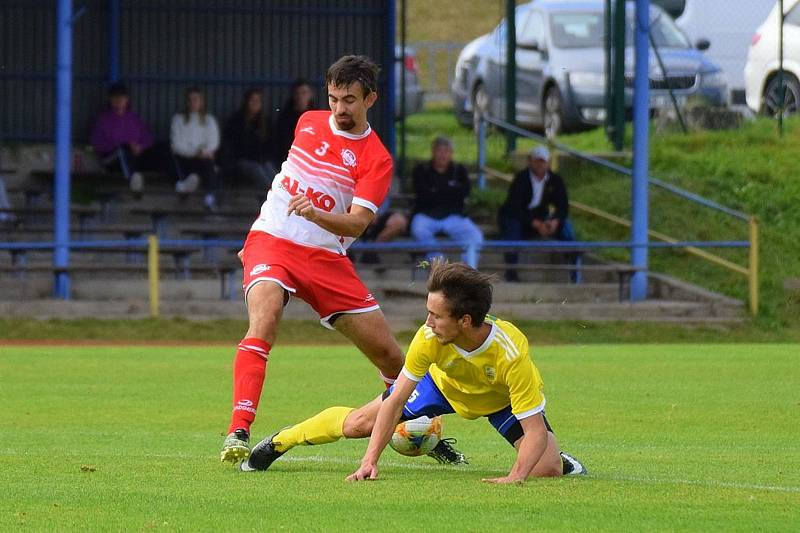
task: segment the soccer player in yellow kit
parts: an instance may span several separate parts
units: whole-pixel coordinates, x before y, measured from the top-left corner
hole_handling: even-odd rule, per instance
[[[522,482],[531,477],[585,474],[587,469],[578,461],[560,450],[554,434],[544,414],[546,400],[542,392],[543,384],[538,370],[529,356],[527,339],[512,323],[487,315],[492,301],[492,277],[460,263],[434,262],[428,282],[427,318],[410,345],[402,372],[393,386],[378,398],[360,408],[332,407],[303,422],[285,429],[265,439],[253,448],[251,457],[240,466],[244,471],[265,470],[282,454],[297,445],[324,444],[344,438],[371,438],[360,467],[347,480],[372,480],[378,477],[378,459],[388,443],[399,420],[456,413],[467,419],[485,417],[517,451],[517,459],[508,475],[483,481],[494,483]]]

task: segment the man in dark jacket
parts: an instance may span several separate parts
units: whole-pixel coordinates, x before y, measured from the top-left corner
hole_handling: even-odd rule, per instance
[[[499,212],[498,219],[501,235],[504,240],[549,239],[573,241],[575,237],[568,218],[568,197],[564,179],[549,170],[550,153],[547,148],[540,146],[531,150],[528,159],[528,166],[516,175],[509,189],[507,197]],[[519,281],[516,270],[507,270],[505,275],[506,281]],[[506,253],[506,262],[515,265],[518,261],[518,253]]]
[[[465,201],[470,192],[470,183],[466,169],[463,165],[453,162],[453,143],[448,137],[437,137],[432,144],[432,157],[430,161],[418,164],[413,170],[413,181],[415,196],[415,205],[410,230],[413,238],[433,251],[436,246],[435,234],[443,233],[450,239],[458,242],[464,249],[461,260],[472,267],[477,268],[479,249],[483,241],[482,231],[465,215]],[[431,259],[439,254],[432,252],[427,256]]]

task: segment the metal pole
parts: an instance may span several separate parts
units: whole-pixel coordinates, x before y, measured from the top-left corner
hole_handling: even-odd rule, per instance
[[[507,41],[506,56],[506,122],[516,126],[516,61],[515,57],[516,47],[516,32],[515,13],[516,5],[514,0],[506,0]],[[508,130],[506,135],[507,143],[506,152],[510,153],[514,151],[516,146],[516,135],[512,132]]]
[[[159,288],[160,275],[159,258],[159,240],[157,235],[152,234],[148,236],[148,271],[149,293],[150,315],[153,319],[159,316],[160,297]]]
[[[614,47],[613,53],[612,94],[611,92],[613,114],[611,120],[613,136],[612,140],[615,150],[620,151],[624,148],[625,128],[625,89],[626,15],[625,0],[616,0],[613,15],[613,27],[612,31]]]
[[[749,295],[749,305],[750,311],[753,316],[757,315],[759,306],[759,246],[758,221],[755,217],[751,217],[749,221],[750,246],[749,251],[748,277]]]
[[[108,0],[109,21],[109,26],[108,30],[109,34],[109,67],[108,77],[110,83],[120,81],[120,0]]]
[[[779,75],[779,113],[778,120],[779,134],[782,138],[784,129],[783,126],[783,120],[786,92],[784,70],[783,65],[784,51],[783,53],[784,36],[784,21],[785,17],[784,12],[784,4],[783,0],[779,0],[779,64],[778,77]]]
[[[406,33],[407,11],[407,0],[401,0],[401,29],[400,27],[401,43],[400,96],[399,148],[399,173],[401,188],[405,184],[406,168],[406,115],[407,111],[406,102],[407,97],[406,92],[406,85],[407,77],[405,65]]]
[[[487,122],[481,115],[478,126],[478,183],[479,189],[485,189],[486,185],[486,178],[485,174],[486,162],[486,142]]]
[[[613,117],[612,94],[612,8],[611,4],[612,0],[605,0],[604,35],[604,60],[605,86],[604,102],[606,113],[605,122],[604,126],[608,141],[613,143],[612,115]]]
[[[671,101],[683,133],[688,133],[688,129],[684,120],[682,111],[679,106],[672,87],[671,86],[669,75],[664,64],[658,48],[653,37],[651,32],[648,32],[649,41],[664,78]]]
[[[397,60],[396,41],[396,5],[395,0],[388,0],[386,7],[386,15],[387,19],[386,24],[387,33],[385,42],[387,47],[385,55],[385,64],[387,76],[386,81],[387,85],[383,108],[386,112],[387,128],[387,134],[385,138],[385,142],[391,154],[397,156],[395,115],[396,97],[396,64]]]
[[[56,43],[57,47],[55,120],[55,171],[54,194],[54,249],[53,264],[56,269],[67,269],[69,265],[70,203],[70,156],[72,60],[72,0],[58,0],[56,21],[57,27]],[[70,279],[68,271],[64,270],[57,271],[54,277],[54,297],[67,300],[70,295]]]
[[[635,16],[636,20],[635,35],[635,68],[633,114],[634,123],[632,196],[631,261],[632,266],[647,270],[648,263],[648,207],[649,89],[649,0],[637,0]],[[647,272],[637,272],[631,277],[630,296],[632,301],[644,300],[647,296]]]

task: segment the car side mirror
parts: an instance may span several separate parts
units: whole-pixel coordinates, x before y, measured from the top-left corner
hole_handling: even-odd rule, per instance
[[[711,44],[709,40],[705,38],[701,38],[696,41],[695,45],[696,49],[700,51],[704,51],[709,49]]]
[[[527,50],[538,51],[542,51],[538,42],[536,39],[529,39],[525,40],[521,40],[517,42],[517,47],[521,49]]]

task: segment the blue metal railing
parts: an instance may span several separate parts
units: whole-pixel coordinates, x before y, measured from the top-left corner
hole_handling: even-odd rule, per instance
[[[589,162],[632,178],[633,173],[632,169],[593,155],[585,153],[558,142],[550,140],[545,137],[498,119],[486,116],[482,119],[488,123],[511,132],[517,135],[551,146],[560,152],[564,152],[584,161]],[[668,191],[680,197],[703,206],[726,214],[730,216],[747,222],[751,216],[743,212],[723,206],[713,201],[652,177],[648,177],[648,183]],[[483,148],[484,155],[479,157],[479,184],[485,186],[484,170],[485,166],[485,148]],[[479,146],[482,144],[479,138]],[[486,134],[484,129],[484,140]]]
[[[756,315],[758,308],[759,293],[758,282],[758,221],[754,216],[728,207],[660,180],[648,176],[647,183],[667,191],[683,199],[721,213],[748,224],[749,241],[681,241],[649,230],[650,234],[666,242],[640,244],[626,243],[626,247],[632,251],[653,248],[682,248],[709,261],[728,269],[745,275],[748,279],[749,305],[751,314]],[[478,144],[478,179],[479,187],[483,188],[487,185],[485,176],[487,151],[486,142],[488,123],[517,135],[548,145],[557,150],[571,155],[577,158],[633,178],[633,170],[599,157],[588,154],[493,117],[482,116],[477,128]],[[700,249],[721,247],[749,248],[748,267],[743,267]],[[592,209],[588,211],[615,222],[630,224],[618,217]],[[612,243],[594,243],[602,246],[588,246],[600,248],[619,248]]]

